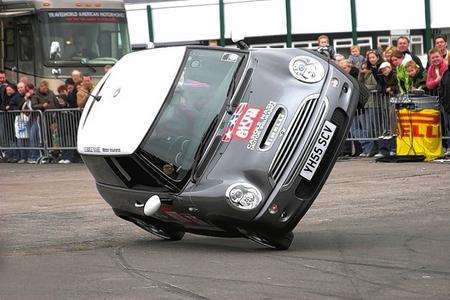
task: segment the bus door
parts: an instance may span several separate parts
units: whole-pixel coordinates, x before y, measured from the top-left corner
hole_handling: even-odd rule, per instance
[[[17,39],[18,45],[17,62],[18,78],[27,77],[31,82],[35,82],[36,66],[35,62],[36,60],[36,55],[34,43],[34,39],[37,35],[33,33],[33,29],[32,25],[31,18],[27,17],[27,18],[18,23],[17,30]]]
[[[14,82],[17,80],[17,72],[16,74],[17,66],[17,51],[16,30],[15,25],[12,19],[3,19],[3,44],[4,52],[3,62],[7,77],[8,80]]]

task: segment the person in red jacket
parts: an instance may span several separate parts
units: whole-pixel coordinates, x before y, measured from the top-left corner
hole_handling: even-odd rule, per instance
[[[429,58],[431,63],[427,71],[427,77],[426,86],[430,92],[437,92],[437,88],[438,88],[442,78],[442,76],[448,67],[446,60],[443,59],[439,49],[434,48],[429,51]]]

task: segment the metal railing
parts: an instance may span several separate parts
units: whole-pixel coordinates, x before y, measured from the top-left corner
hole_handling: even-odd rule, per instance
[[[82,111],[79,109],[56,109],[54,110],[47,110],[43,112],[38,110],[28,111],[0,111],[0,150],[4,151],[7,157],[18,161],[22,160],[36,162],[42,162],[49,161],[58,156],[64,156],[65,152],[77,150],[77,135],[78,125]]]
[[[409,107],[413,109],[428,109],[426,108],[441,110],[437,97],[438,96],[422,97],[398,96],[391,96],[374,92],[371,92],[367,102],[363,108],[357,109],[349,133],[348,140],[369,141],[379,140],[381,138],[388,137],[397,134],[397,110],[399,107]],[[442,139],[450,139],[447,133],[443,132],[445,135]]]

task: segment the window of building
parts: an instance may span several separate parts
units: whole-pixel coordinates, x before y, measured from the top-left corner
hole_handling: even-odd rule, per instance
[[[360,47],[361,48],[360,53],[364,56],[367,51],[373,48],[372,39],[371,37],[363,37],[357,39],[357,42]]]
[[[350,55],[351,51],[351,47],[353,44],[353,42],[351,38],[346,38],[344,39],[334,39],[333,42],[334,47],[337,53],[341,54],[347,57]],[[363,55],[365,54],[367,50],[371,49],[373,47],[372,40],[370,37],[361,37],[357,39],[358,44],[361,48],[361,54]]]
[[[316,41],[302,41],[298,42],[294,42],[292,43],[293,47],[297,48],[310,49],[317,49],[318,45],[318,42]]]
[[[418,35],[414,36],[415,35],[411,36],[410,49],[414,54],[419,55],[423,55],[424,53],[423,36]]]
[[[15,57],[16,53],[15,42],[15,32],[14,28],[8,28],[4,30],[5,36],[5,61],[12,62],[16,60]]]
[[[269,44],[255,44],[250,46],[250,48],[284,48],[287,46],[283,43],[271,43]]]
[[[19,47],[19,59],[22,61],[32,61],[33,59],[33,51],[34,53],[33,40],[32,28],[29,24],[24,26],[20,26],[18,30],[19,42],[20,40]]]
[[[377,39],[377,46],[380,47],[385,48],[391,46],[391,37],[389,36],[378,36]]]

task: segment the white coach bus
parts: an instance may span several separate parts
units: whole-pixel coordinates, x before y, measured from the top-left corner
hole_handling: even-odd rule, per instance
[[[52,88],[56,88],[64,79],[68,77],[73,69],[77,69],[96,78],[104,76],[104,65],[112,65],[124,55],[130,52],[130,46],[127,21],[123,1],[115,0],[100,1],[96,0],[79,0],[75,1],[63,0],[41,0],[29,1],[1,0],[0,5],[0,67],[6,71],[8,79],[15,82],[22,76],[29,77],[35,84],[44,79],[50,81]]]

